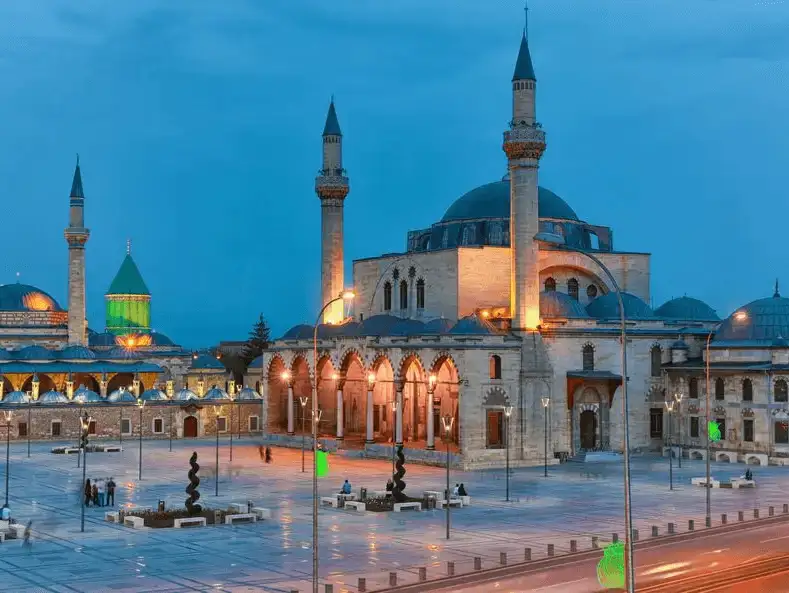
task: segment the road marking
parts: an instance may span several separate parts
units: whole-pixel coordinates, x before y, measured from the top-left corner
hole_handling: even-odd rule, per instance
[[[704,552],[700,555],[717,554],[721,553],[730,549],[731,548],[726,548],[722,549],[719,549],[706,552]]]
[[[543,591],[566,585],[580,583],[589,580],[588,578],[585,578],[576,580],[560,583],[548,586],[541,587],[536,589],[530,589],[529,591],[535,592],[539,591]]]
[[[644,572],[642,574],[647,576],[674,571],[690,566],[692,564],[689,562],[682,562],[680,563],[673,563],[667,564],[663,563],[657,568],[652,569]]]
[[[774,541],[776,541],[789,538],[789,536],[780,536],[782,537],[778,537],[760,541],[760,543],[766,543]]]

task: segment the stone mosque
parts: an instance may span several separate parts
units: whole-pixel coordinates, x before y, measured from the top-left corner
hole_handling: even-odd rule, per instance
[[[706,350],[710,363],[710,415],[721,424],[723,438],[711,445],[715,459],[766,464],[789,458],[789,301],[778,294],[743,306],[723,322],[709,305],[688,296],[673,299],[654,310],[650,307],[650,254],[616,249],[611,228],[586,222],[559,194],[538,185],[539,166],[548,134],[537,118],[537,81],[524,29],[511,83],[512,114],[502,138],[509,174],[466,193],[449,206],[441,221],[407,233],[406,251],[353,261],[353,282],[343,279],[343,211],[350,180],[343,164],[343,137],[333,99],[323,132],[323,160],[315,185],[321,208],[321,263],[322,303],[328,303],[350,285],[356,295],[350,307],[340,299],[327,309],[318,330],[317,363],[313,359],[313,325],[298,325],[276,339],[248,371],[247,382],[261,390],[267,412],[264,424],[272,441],[298,447],[303,430],[309,433],[313,384],[317,384],[320,435],[326,447],[363,448],[368,457],[390,457],[393,444],[404,444],[407,458],[440,464],[446,442],[455,455],[455,463],[465,468],[498,467],[540,464],[596,451],[623,451],[623,423],[620,315],[615,289],[590,254],[609,270],[622,292],[626,316],[630,449],[669,451],[675,445],[689,458],[703,458],[706,453]],[[672,435],[668,433],[667,402],[676,400]],[[537,233],[560,238],[557,244],[537,240]]]

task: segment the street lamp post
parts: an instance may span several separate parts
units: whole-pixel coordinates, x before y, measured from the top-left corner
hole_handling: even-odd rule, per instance
[[[319,593],[318,532],[318,490],[317,457],[317,431],[319,419],[317,400],[317,350],[318,328],[324,313],[333,303],[344,300],[351,301],[356,295],[351,289],[343,292],[323,305],[316,319],[313,334],[313,367],[315,374],[315,378],[313,382],[312,399],[313,475],[313,531],[312,536],[313,566],[312,585],[313,593]]]
[[[668,435],[669,463],[670,490],[673,490],[673,451],[671,435],[672,437],[672,415],[676,401],[666,401],[665,404],[668,414]]]
[[[82,422],[82,410],[83,400],[80,399],[76,400],[76,401],[79,406],[78,418],[80,422],[81,425]],[[78,460],[77,466],[79,469],[81,461],[80,460],[81,456],[80,454],[80,450],[83,446],[81,442],[79,443],[78,449],[77,462]]]
[[[92,419],[88,416],[86,411],[84,418],[80,416],[81,436],[81,450],[85,458],[82,463],[83,475],[81,492],[80,496],[81,506],[81,532],[84,532],[85,516],[85,507],[87,502],[84,498],[84,490],[86,482],[86,469],[87,453],[86,444],[90,423]],[[78,450],[78,457],[80,453]]]
[[[544,477],[548,477],[548,458],[547,454],[548,450],[548,407],[550,403],[550,397],[542,397],[541,401],[544,411]]]
[[[139,411],[139,462],[138,481],[141,481],[142,477],[142,440],[143,418],[143,409],[145,406],[145,401],[141,399],[137,399],[137,404]]]
[[[302,434],[301,455],[302,469],[302,473],[306,472],[305,471],[305,445],[306,431],[305,427],[306,413],[306,406],[308,402],[309,398],[306,396],[300,396],[299,401],[301,406]]]
[[[616,293],[620,315],[622,384],[623,418],[624,501],[625,527],[625,547],[626,581],[628,593],[635,593],[635,576],[633,550],[633,540],[631,502],[630,457],[629,446],[629,406],[627,394],[627,350],[626,313],[620,288],[613,275],[598,257],[588,251],[567,245],[564,237],[551,233],[539,232],[534,238],[537,242],[550,245],[561,250],[577,253],[585,256],[594,262],[604,273]]]
[[[32,401],[31,392],[27,392],[28,400],[27,399],[28,409],[28,414],[26,431],[27,433],[27,457],[30,458],[31,446],[31,432],[32,428],[31,421],[31,417]]]
[[[444,435],[446,446],[446,498],[445,502],[446,512],[446,539],[450,540],[450,498],[451,494],[450,489],[450,445],[451,433],[454,422],[454,417],[449,414],[447,414],[442,417],[442,424],[444,431]]]
[[[169,427],[169,452],[172,452],[173,424],[173,409],[172,402],[170,402]]]
[[[215,432],[216,436],[215,447],[215,496],[219,497],[218,496],[219,466],[219,432],[218,421],[220,409],[215,403]]]
[[[513,410],[513,406],[505,406],[504,410],[505,420],[505,438],[506,460],[506,502],[509,502],[510,498],[510,489],[509,484],[510,470],[509,466],[510,460],[509,432],[510,426],[510,417]]]
[[[13,412],[9,410],[4,412],[4,417],[6,424],[7,435],[6,442],[6,457],[5,480],[5,506],[7,507],[9,503],[9,490],[10,456],[10,441],[11,421],[13,416]]]
[[[395,471],[396,436],[396,419],[397,411],[399,403],[396,398],[391,402],[392,416],[392,474],[394,477]]]
[[[677,436],[679,452],[678,457],[678,466],[680,470],[682,467],[683,447],[682,449],[682,426],[683,428],[681,412],[682,413],[681,403],[683,398],[682,392],[674,394],[674,399],[676,403],[677,418],[677,422],[678,432]]]

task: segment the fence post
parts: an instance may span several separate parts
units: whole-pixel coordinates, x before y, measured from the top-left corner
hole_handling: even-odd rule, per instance
[[[547,553],[549,557],[553,557],[554,555],[554,544],[548,544],[547,547]]]
[[[366,593],[366,578],[360,577],[358,579],[358,591],[361,593]]]
[[[481,557],[474,557],[474,570],[481,570],[482,566],[481,559]]]
[[[688,531],[693,531],[694,529],[694,520],[688,520]]]
[[[789,504],[784,503],[783,506],[783,513],[789,513]]]
[[[774,510],[775,510],[773,506],[769,506],[768,509],[768,515],[771,517],[775,516],[774,515]]]
[[[759,517],[759,509],[753,509],[753,515],[754,519],[758,519]]]
[[[658,528],[657,526],[652,526],[652,537],[658,537],[659,533]]]
[[[671,522],[669,523],[668,524],[668,534],[673,535],[671,534],[675,534],[675,524]]]
[[[325,593],[333,593],[333,584],[325,584]]]
[[[500,552],[500,565],[505,566],[507,565],[507,556],[506,552]]]
[[[447,564],[447,575],[450,576],[454,576],[455,572],[455,565],[454,561],[448,561]]]
[[[612,533],[612,541],[613,543],[617,543],[618,541],[618,534],[616,533]]]
[[[724,525],[728,524],[727,523],[727,514],[722,514],[721,517],[721,523]]]
[[[389,575],[389,587],[393,587],[397,586],[397,573],[395,572],[390,572]]]
[[[572,553],[577,552],[577,540],[570,540],[570,552]]]
[[[532,560],[531,548],[525,548],[524,551],[524,561],[528,562]]]
[[[598,540],[598,536],[592,536],[592,548],[594,549],[598,549],[599,547]]]
[[[632,537],[633,541],[638,541],[639,539],[639,533],[638,529],[632,529]]]
[[[426,567],[419,567],[419,582],[423,582],[427,580],[427,571]]]
[[[744,511],[738,511],[738,519],[740,522],[744,521]]]

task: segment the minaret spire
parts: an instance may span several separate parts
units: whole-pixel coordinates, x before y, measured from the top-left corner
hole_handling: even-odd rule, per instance
[[[84,193],[78,153],[76,162],[69,199],[69,224],[64,233],[68,246],[69,257],[68,278],[68,344],[87,345],[87,335],[85,273],[85,248],[90,232],[85,226],[84,213]]]
[[[529,10],[527,1],[525,1],[524,4],[524,10],[525,16],[524,14],[525,21],[524,19],[523,38],[528,41],[528,10]]]
[[[127,255],[130,255],[131,253],[131,238],[127,239],[126,251]]]
[[[779,282],[778,278],[776,278],[775,285],[774,298],[780,298],[779,286]]]

